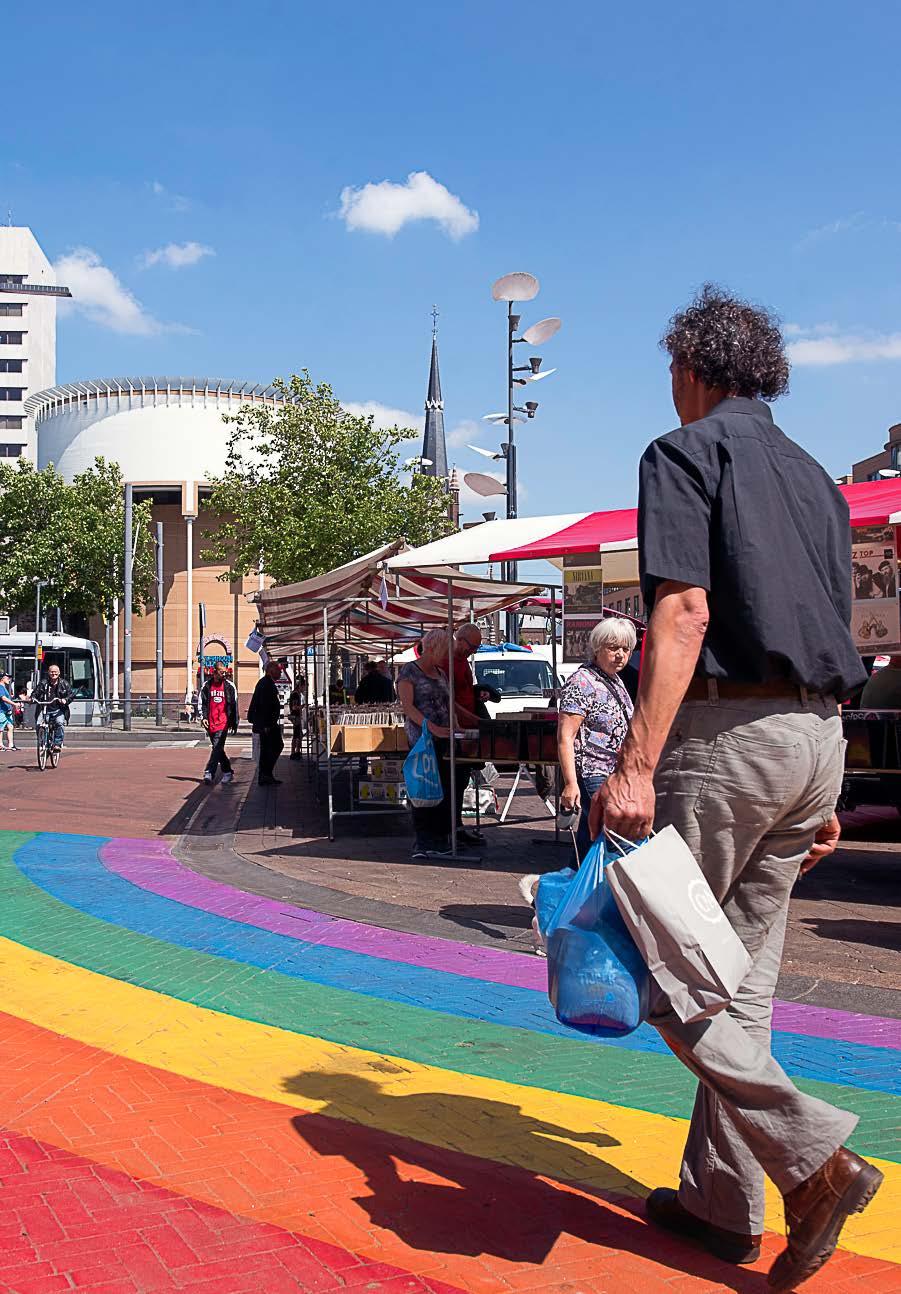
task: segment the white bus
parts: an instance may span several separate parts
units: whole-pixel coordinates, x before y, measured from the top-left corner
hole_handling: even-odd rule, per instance
[[[74,695],[71,707],[70,723],[74,726],[98,726],[106,722],[107,714],[103,674],[99,645],[91,640],[48,631],[39,633],[39,641],[44,651],[39,671],[44,678],[51,663],[59,665],[62,676],[71,684]],[[15,698],[23,689],[30,692],[34,671],[35,633],[11,632],[0,636],[0,667],[8,670],[12,681],[11,690]]]

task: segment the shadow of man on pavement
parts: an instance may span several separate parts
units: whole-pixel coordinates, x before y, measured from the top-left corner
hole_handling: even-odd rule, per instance
[[[293,1129],[319,1155],[341,1157],[358,1168],[371,1195],[354,1198],[376,1227],[390,1230],[414,1250],[477,1257],[487,1254],[516,1263],[542,1264],[563,1234],[609,1250],[631,1252],[750,1294],[764,1290],[763,1276],[737,1272],[644,1224],[640,1217],[646,1187],[590,1151],[621,1144],[603,1131],[572,1130],[523,1113],[517,1105],[443,1092],[392,1094],[364,1075],[315,1071],[299,1073],[284,1083],[289,1092],[326,1103],[321,1112],[293,1117]],[[535,1165],[538,1171],[498,1161],[500,1155]],[[445,1148],[418,1139],[434,1136],[440,1130]],[[387,1075],[404,1072],[386,1060]]]

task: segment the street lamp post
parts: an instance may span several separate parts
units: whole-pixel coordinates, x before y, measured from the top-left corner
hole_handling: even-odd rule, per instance
[[[33,690],[37,687],[40,675],[40,633],[41,611],[41,591],[48,581],[38,578],[34,581],[36,589],[36,612],[34,657]]]
[[[552,337],[560,329],[561,321],[555,317],[539,321],[517,336],[522,316],[514,312],[514,303],[532,300],[538,293],[541,284],[532,274],[515,272],[497,279],[491,288],[494,300],[507,301],[507,413],[487,415],[487,420],[505,423],[508,435],[501,451],[506,460],[506,475],[507,519],[514,519],[518,514],[517,448],[514,436],[514,422],[534,419],[539,404],[531,399],[522,405],[515,404],[515,388],[542,380],[556,370],[541,371],[541,357],[530,357],[528,364],[520,366],[514,364],[515,346],[520,343],[538,344]],[[508,640],[517,641],[518,617],[511,611],[507,616]],[[505,563],[505,577],[509,582],[517,579],[517,562]]]

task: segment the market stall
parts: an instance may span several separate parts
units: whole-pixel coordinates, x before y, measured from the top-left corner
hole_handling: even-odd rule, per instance
[[[502,612],[541,592],[539,585],[504,582],[423,563],[393,571],[389,562],[405,550],[402,542],[385,546],[328,573],[303,582],[255,593],[259,630],[269,655],[302,657],[320,671],[321,686],[314,689],[316,704],[312,724],[315,761],[325,767],[330,839],[334,834],[334,818],[363,811],[392,811],[400,807],[401,795],[359,795],[359,761],[377,755],[394,775],[406,752],[406,740],[399,706],[363,708],[331,704],[328,685],[330,656],[336,648],[361,655],[383,654],[390,658],[419,639],[432,627],[447,628],[452,637],[448,663],[451,706],[453,710],[452,636],[455,625]],[[345,778],[350,788],[350,808],[336,809],[334,792],[337,777]],[[451,760],[452,793],[456,759]],[[452,743],[452,757],[459,753],[457,743]]]

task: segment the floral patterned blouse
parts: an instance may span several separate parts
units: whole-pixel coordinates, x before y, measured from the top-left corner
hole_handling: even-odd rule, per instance
[[[574,672],[563,687],[558,704],[558,713],[580,715],[584,718],[575,736],[574,753],[577,775],[608,777],[614,768],[618,752],[625,738],[633,712],[633,703],[620,677],[608,675],[592,664],[586,662]]]

